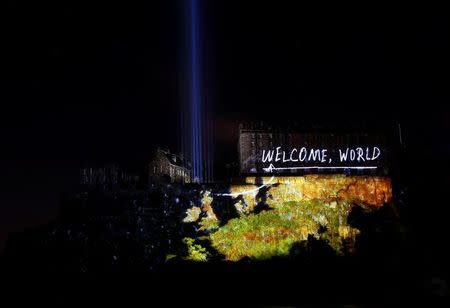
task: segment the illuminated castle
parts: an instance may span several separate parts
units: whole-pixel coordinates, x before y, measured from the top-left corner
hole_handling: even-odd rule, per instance
[[[247,126],[241,123],[239,129],[238,152],[241,175],[254,174],[272,174],[299,175],[313,173],[377,174],[388,174],[391,159],[393,154],[389,150],[396,141],[396,136],[389,132],[390,128],[386,128],[385,131],[364,131],[347,128],[335,129],[324,127],[306,127],[292,125],[285,127],[280,126],[274,127],[267,126],[263,124]]]
[[[148,166],[149,176],[149,183],[160,182],[164,181],[174,183],[191,183],[191,165],[189,161],[185,160],[183,155],[177,155],[172,153],[168,150],[164,150],[159,147],[155,152]]]

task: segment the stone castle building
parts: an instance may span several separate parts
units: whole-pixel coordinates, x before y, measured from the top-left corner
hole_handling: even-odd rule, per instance
[[[164,182],[164,181],[172,183],[190,183],[192,179],[190,162],[186,160],[183,156],[172,153],[168,150],[164,150],[159,147],[154,153],[152,159],[148,165],[149,177],[149,182]]]
[[[356,174],[363,173],[368,173],[372,171],[362,171],[362,169],[352,171],[351,167],[367,164],[376,165],[381,174],[389,174],[389,168],[392,157],[391,149],[396,140],[396,136],[392,133],[391,126],[380,130],[370,130],[358,127],[346,126],[338,127],[289,125],[272,127],[262,123],[248,125],[240,124],[239,128],[238,149],[239,166],[241,174],[266,174],[265,167],[269,164],[263,162],[262,155],[263,151],[273,150],[278,147],[289,150],[297,148],[296,152],[298,155],[298,147],[305,147],[305,149],[327,149],[329,156],[337,156],[337,149],[343,149],[357,147],[364,149],[376,145],[382,152],[382,158],[375,162],[368,162],[352,161],[340,162],[335,159],[334,164],[326,165],[327,169],[321,171],[334,173],[351,172]],[[280,156],[286,170],[278,173],[284,173],[292,175],[298,175],[311,172],[306,169],[295,169],[300,165],[307,168],[311,165],[311,171],[316,172],[320,171],[315,167],[316,162],[307,162],[297,163],[291,162]],[[344,170],[344,166],[350,168]]]

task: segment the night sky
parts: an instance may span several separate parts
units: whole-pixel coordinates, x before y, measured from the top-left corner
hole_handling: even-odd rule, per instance
[[[113,160],[132,161],[145,159],[157,144],[178,150],[180,143],[180,105],[189,98],[186,4],[181,1],[148,1],[144,4],[83,1],[18,1],[10,0],[0,14],[2,26],[0,74],[1,128],[0,249],[4,244],[7,233],[42,224],[57,215],[60,194],[75,189],[80,166],[92,162]],[[201,1],[203,99],[212,106],[216,155],[219,164],[233,159],[236,150],[237,124],[243,120],[305,121],[321,123],[329,121],[356,122],[401,123],[410,154],[408,163],[414,168],[433,162],[439,168],[418,168],[417,176],[439,179],[435,189],[444,193],[450,154],[449,120],[450,22],[444,11],[375,9],[346,7],[321,8],[297,7],[280,4],[245,4],[241,1]]]

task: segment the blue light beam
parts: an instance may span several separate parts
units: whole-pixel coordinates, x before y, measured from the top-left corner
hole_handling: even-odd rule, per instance
[[[201,182],[203,181],[203,154],[202,147],[203,143],[202,136],[202,106],[200,86],[201,83],[199,53],[199,7],[198,0],[190,0],[190,4],[191,40],[190,39],[191,46],[190,50],[191,54],[191,135],[192,145],[191,149],[192,167],[192,173],[194,181]]]

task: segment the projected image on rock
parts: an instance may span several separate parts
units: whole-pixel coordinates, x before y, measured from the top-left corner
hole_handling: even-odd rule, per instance
[[[354,242],[360,231],[347,223],[348,216],[353,207],[361,207],[367,211],[375,211],[392,200],[392,192],[390,179],[386,177],[331,175],[309,175],[298,177],[289,177],[263,178],[247,177],[244,185],[231,185],[229,193],[215,193],[204,191],[201,203],[187,210],[184,222],[196,224],[200,234],[196,239],[184,238],[189,247],[187,259],[198,261],[206,261],[215,253],[223,256],[224,260],[237,261],[247,257],[257,260],[262,260],[278,256],[288,256],[295,245],[300,244],[312,237],[325,242],[338,254],[351,253]],[[225,220],[214,212],[217,207],[229,207],[236,213],[235,217]],[[213,248],[211,252],[203,247],[202,242]],[[251,189],[252,185],[258,189]],[[263,185],[256,183],[261,181]]]
[[[184,254],[178,256],[186,260],[206,262],[213,260],[238,261],[246,259],[255,260],[266,260],[276,257],[288,257],[307,249],[309,243],[316,241],[337,255],[350,255],[355,252],[357,239],[361,233],[360,226],[352,224],[350,217],[353,211],[360,211],[368,215],[393,206],[393,195],[391,181],[391,159],[390,142],[384,135],[355,132],[348,133],[336,132],[307,133],[291,131],[240,128],[238,149],[241,169],[237,177],[229,183],[204,185],[198,191],[198,199],[185,211],[182,221],[188,231],[182,241],[185,246]]]

